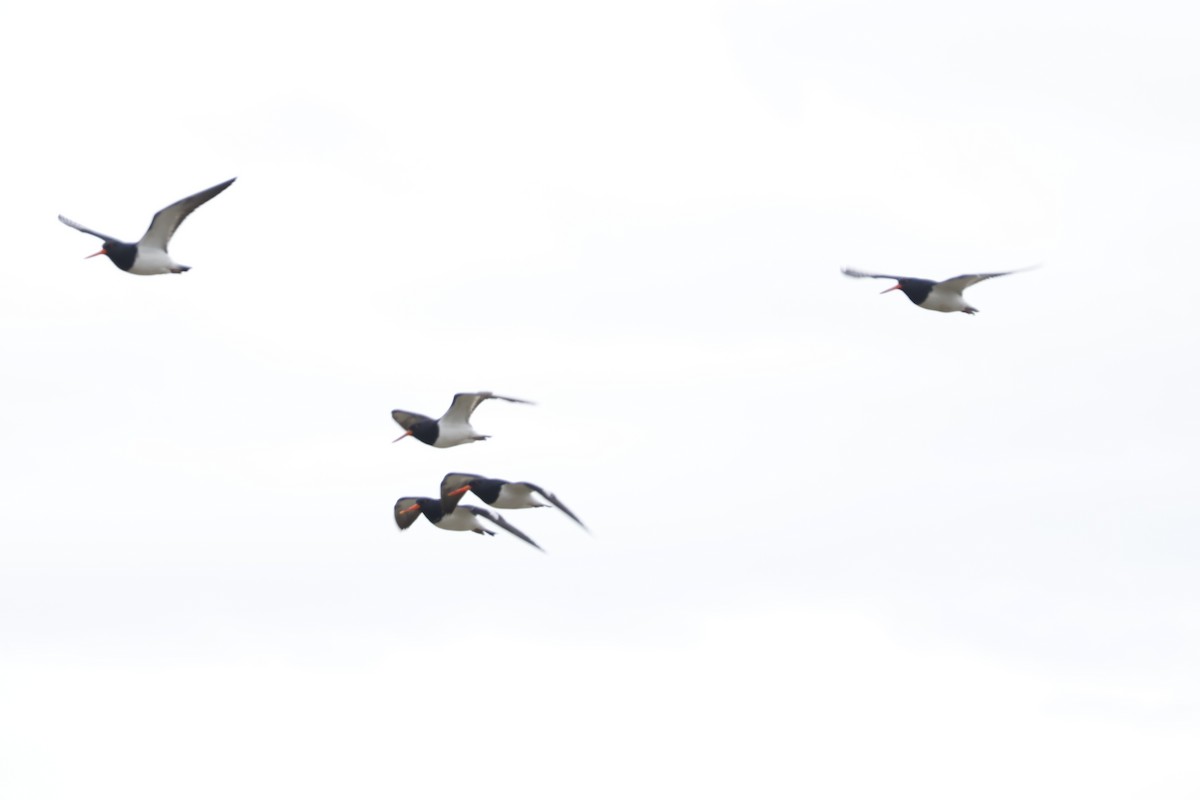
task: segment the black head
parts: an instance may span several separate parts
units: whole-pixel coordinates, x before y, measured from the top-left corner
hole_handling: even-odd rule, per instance
[[[440,500],[436,500],[431,498],[418,498],[415,502],[419,505],[422,512],[431,522],[435,524],[443,518],[444,514]]]
[[[111,240],[104,240],[104,245],[101,250],[87,257],[91,258],[99,255],[105,255],[120,269],[127,271],[132,268],[137,254],[137,245]]]
[[[436,442],[439,433],[438,422],[435,420],[424,420],[415,424],[409,431],[412,436],[422,442],[428,445],[432,445]]]
[[[428,445],[432,445],[436,442],[439,432],[438,423],[436,420],[424,419],[414,424],[409,428],[405,428],[405,433],[393,441],[397,442],[408,436],[412,436],[418,440]],[[394,415],[402,412],[393,412]]]
[[[936,282],[930,280],[917,278],[899,278],[896,286],[886,290],[883,293],[900,289],[914,304],[921,305],[927,298]]]
[[[480,478],[472,481],[470,485],[472,491],[482,500],[488,504],[494,503],[498,498],[505,483],[503,480],[487,478]]]

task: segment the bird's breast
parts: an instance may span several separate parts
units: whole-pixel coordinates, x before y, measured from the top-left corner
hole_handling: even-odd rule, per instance
[[[469,424],[453,422],[443,420],[438,423],[438,434],[437,439],[433,444],[437,447],[449,447],[476,440],[477,435]]]
[[[496,499],[489,504],[494,507],[506,509],[518,509],[536,507],[542,504],[537,503],[532,496],[532,490],[525,486],[509,483],[502,487]]]
[[[480,526],[474,515],[468,510],[461,508],[456,508],[452,513],[444,515],[435,525],[443,529],[459,531],[471,531]]]
[[[134,274],[144,275],[163,274],[175,271],[178,267],[166,251],[152,248],[139,247],[136,257],[132,266],[128,271]]]
[[[920,304],[922,308],[943,312],[959,312],[968,307],[961,293],[944,290],[935,286],[924,301]]]

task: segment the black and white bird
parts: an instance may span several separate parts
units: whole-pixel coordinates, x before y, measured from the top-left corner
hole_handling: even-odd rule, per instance
[[[978,310],[967,303],[963,296],[963,291],[974,284],[992,278],[1011,274],[1026,270],[1016,270],[1004,272],[962,275],[939,282],[925,279],[882,274],[865,273],[849,267],[843,267],[841,271],[847,276],[857,278],[884,278],[898,281],[897,285],[885,290],[882,294],[899,289],[915,304],[926,309],[943,312],[961,312],[974,315]]]
[[[530,482],[514,482],[498,479],[487,478],[481,475],[466,473],[448,473],[441,482],[440,491],[443,509],[447,511],[453,510],[467,491],[472,492],[491,507],[506,509],[516,509],[548,507],[547,503],[539,502],[538,495],[565,514],[586,530],[587,526],[553,494]]]
[[[401,530],[406,530],[423,513],[428,520],[438,527],[446,530],[474,532],[478,534],[494,536],[497,532],[482,526],[481,519],[488,521],[529,544],[539,550],[544,550],[528,536],[510,524],[499,515],[479,507],[467,505],[459,505],[450,511],[444,511],[440,500],[424,497],[404,497],[397,500],[394,509],[395,522]]]
[[[119,268],[132,274],[147,275],[187,272],[191,267],[180,265],[168,254],[168,243],[183,220],[197,208],[223,191],[234,182],[234,178],[173,203],[155,214],[148,229],[137,243],[127,243],[83,226],[61,215],[57,216],[61,222],[84,233],[100,238],[103,242],[102,249],[86,258],[105,255]]]
[[[409,436],[434,447],[445,448],[490,438],[476,432],[470,424],[469,419],[476,407],[486,399],[499,399],[517,403],[533,404],[531,401],[497,395],[490,392],[456,393],[448,410],[437,420],[424,415],[401,410],[392,410],[392,418],[405,431],[395,442]]]

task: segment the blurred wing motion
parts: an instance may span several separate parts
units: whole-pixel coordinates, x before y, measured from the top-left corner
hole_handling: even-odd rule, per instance
[[[887,274],[881,274],[867,273],[848,267],[842,267],[841,272],[847,276],[855,278],[880,278],[896,280],[898,281],[908,279],[903,276],[899,276]]]
[[[940,282],[939,286],[958,293],[975,284],[988,279],[1036,269],[1039,265],[1035,265],[1025,268],[1003,272],[960,275]]]
[[[120,241],[113,237],[109,236],[88,228],[78,223],[71,220],[60,214],[58,217],[59,221],[77,230],[96,237],[106,241]]]
[[[524,485],[543,496],[547,500],[557,508],[573,520],[586,531],[590,532],[586,525],[553,494],[532,483],[525,482]]]
[[[462,505],[458,507],[464,509],[479,517],[482,517],[486,519],[539,550],[545,552],[542,548],[528,536],[510,524],[499,515],[487,509],[475,506],[466,505]]]

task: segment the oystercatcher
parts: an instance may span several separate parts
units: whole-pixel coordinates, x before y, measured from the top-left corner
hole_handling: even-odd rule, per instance
[[[394,443],[410,435],[418,440],[433,447],[444,448],[490,438],[476,432],[469,423],[469,418],[477,406],[486,399],[500,399],[516,403],[532,404],[531,401],[497,395],[490,392],[456,393],[448,410],[437,420],[421,414],[399,410],[392,410],[393,419],[405,431]]]
[[[85,227],[61,215],[57,218],[66,225],[103,240],[103,247],[97,252],[85,258],[105,255],[118,267],[124,271],[139,275],[148,275],[185,272],[191,268],[179,264],[169,255],[167,249],[170,240],[182,221],[197,208],[223,191],[234,182],[234,178],[173,203],[155,214],[147,231],[137,243],[127,243]]]
[[[860,278],[884,278],[898,281],[897,285],[887,289],[882,294],[899,289],[915,304],[926,309],[943,312],[961,312],[973,315],[979,311],[967,303],[962,294],[965,289],[977,283],[992,278],[1011,274],[1026,270],[1016,270],[1005,272],[973,274],[963,275],[938,282],[926,279],[880,274],[865,273],[848,267],[843,267],[842,272],[849,277]]]
[[[443,529],[457,531],[470,531],[478,534],[494,536],[497,532],[481,526],[480,518],[487,520],[539,550],[545,552],[542,548],[528,536],[510,524],[499,515],[479,507],[467,505],[460,505],[448,512],[443,510],[442,504],[439,500],[423,497],[406,497],[398,499],[394,508],[395,522],[402,531],[410,527],[419,515],[423,513],[430,522]]]
[[[491,507],[506,509],[515,509],[549,507],[544,503],[538,502],[535,494],[540,496],[569,517],[586,530],[587,526],[554,495],[538,486],[528,482],[514,482],[498,479],[487,478],[481,475],[466,473],[448,473],[442,480],[440,490],[443,509],[448,512],[454,509],[466,492],[471,491]]]

